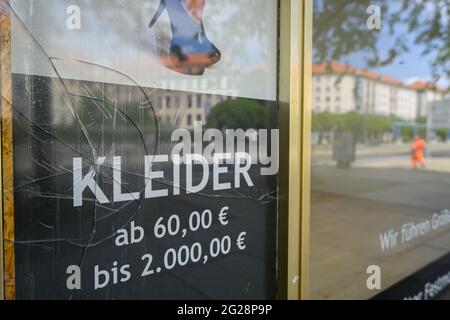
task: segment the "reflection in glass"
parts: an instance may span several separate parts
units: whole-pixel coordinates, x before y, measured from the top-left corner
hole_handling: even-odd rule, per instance
[[[424,283],[413,287],[407,277],[440,258],[448,257],[450,250],[450,226],[448,217],[450,181],[450,117],[446,116],[450,112],[448,38],[450,30],[448,16],[449,2],[376,1],[357,0],[347,1],[315,0],[314,5],[314,39],[312,160],[311,247],[312,297],[320,299],[364,299],[378,296],[402,299],[423,290]],[[372,290],[367,286],[369,266],[379,266],[381,271],[381,288]],[[445,268],[427,278],[432,283],[449,272]],[[381,20],[380,28],[374,27],[367,21]],[[403,292],[391,287],[399,283],[403,285]],[[446,287],[439,288],[436,298],[445,291]],[[432,298],[428,292],[421,296]]]
[[[190,77],[172,72],[152,61],[147,49],[149,37],[147,10],[161,2],[113,0],[81,1],[85,29],[75,32],[61,27],[60,12],[65,12],[67,0],[26,1],[12,0],[13,50],[13,93],[14,187],[16,290],[18,299],[264,299],[274,298],[276,281],[276,171],[264,176],[259,173],[264,169],[279,170],[270,160],[278,155],[268,133],[277,126],[275,94],[277,85],[267,74],[276,75],[276,37],[276,19],[260,18],[276,14],[276,1],[237,1],[225,4],[220,1],[209,1],[207,20],[216,22],[226,5],[225,21],[210,24],[208,28],[227,56],[227,62],[202,77]],[[202,19],[206,1],[162,1],[159,14],[166,8],[173,30],[172,53],[177,53],[176,44],[184,47],[171,66],[179,72],[198,75],[222,57],[205,35]],[[173,137],[175,132],[184,136],[189,143],[184,153],[196,154],[199,147],[201,155],[214,139],[223,148],[213,153],[238,153],[234,146],[242,147],[260,161],[248,169],[248,177],[236,174],[236,164],[221,163],[220,178],[214,178],[214,164],[202,162],[184,166],[171,160],[171,152],[181,142]],[[175,215],[181,224],[178,232],[159,237],[155,230],[158,221],[167,221]],[[79,266],[82,271],[81,290],[67,287],[67,266]],[[208,228],[190,228],[190,218],[212,215]],[[247,5],[256,10],[245,10],[246,23],[230,24],[243,14],[238,10]],[[137,241],[123,237],[124,229],[129,235],[138,230],[146,234]],[[236,32],[243,24],[254,29],[252,33]],[[223,256],[214,250],[221,240],[225,248]],[[201,65],[195,65],[196,54],[204,55]],[[217,218],[222,211],[227,211],[226,218],[223,223]],[[195,249],[194,259],[186,260],[191,253],[190,247]],[[243,136],[237,129],[249,129]],[[257,128],[266,133],[260,137]]]

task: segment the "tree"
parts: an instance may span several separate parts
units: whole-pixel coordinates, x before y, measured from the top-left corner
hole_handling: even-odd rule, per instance
[[[267,127],[266,109],[264,105],[257,101],[253,100],[240,98],[241,99],[227,100],[214,107],[207,117],[207,128],[216,128],[221,130],[228,129],[241,129],[245,130],[250,129],[261,129]]]
[[[348,131],[353,133],[355,138],[358,140],[363,136],[364,122],[364,120],[363,115],[355,111],[352,111],[342,115],[341,127],[339,129],[343,130],[344,131]]]
[[[380,116],[376,116],[372,115],[373,116],[368,116],[367,123],[368,134],[372,136],[378,137],[379,136],[383,134],[392,130],[393,121],[387,117]]]
[[[313,131],[322,133],[325,132],[329,132],[333,130],[333,129],[337,124],[337,116],[329,112],[320,112],[322,113],[317,113],[313,115],[313,119],[312,124]]]
[[[414,35],[414,45],[422,47],[422,55],[430,57],[433,74],[437,80],[440,76],[450,77],[450,29],[449,25],[450,7],[450,0],[413,1],[409,0],[382,1],[354,0],[314,0],[314,59],[317,63],[341,59],[358,52],[364,52],[368,54],[367,65],[371,67],[384,66],[392,63],[403,54],[409,52],[410,46],[407,40],[409,35]],[[383,15],[383,29],[387,27],[394,44],[384,52],[379,47],[377,41],[381,33],[377,30],[368,30],[367,25],[367,8],[372,4],[377,4],[380,8]]]
[[[440,139],[440,140],[445,142],[446,140],[447,142],[449,130],[447,129],[438,129],[436,130],[436,134]]]
[[[417,116],[416,122],[422,124],[426,124],[427,122],[427,116],[419,116],[418,118]]]

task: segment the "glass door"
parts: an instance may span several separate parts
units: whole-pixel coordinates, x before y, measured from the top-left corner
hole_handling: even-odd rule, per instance
[[[316,0],[314,4],[312,105],[313,115],[312,128],[311,239],[311,297],[315,299],[441,299],[449,285],[449,261],[450,213],[449,188],[450,148],[448,141],[450,125],[449,64],[449,1],[375,1],[353,0],[346,1]]]
[[[272,299],[279,295],[277,269],[279,139],[278,109],[279,53],[279,5],[277,1],[159,0],[108,0],[84,1],[48,0],[2,0],[2,99],[3,225],[6,299]],[[287,26],[305,8],[297,3],[295,12],[290,14]],[[279,262],[278,269],[284,269],[286,259]],[[281,6],[290,8],[292,4],[286,1]],[[287,72],[288,83],[293,76]]]

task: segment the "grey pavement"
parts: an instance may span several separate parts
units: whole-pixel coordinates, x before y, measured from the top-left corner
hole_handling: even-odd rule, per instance
[[[450,227],[444,227],[406,243],[400,243],[390,250],[382,251],[380,243],[380,235],[390,230],[400,230],[403,225],[410,222],[417,223],[430,219],[433,214],[444,209],[450,209],[450,172],[413,171],[409,169],[377,168],[355,168],[348,170],[340,170],[330,166],[314,166],[312,173],[311,235],[311,284],[312,298],[323,299],[367,299],[378,293],[368,290],[366,286],[367,275],[366,270],[369,265],[379,265],[382,270],[382,288],[387,288],[444,255],[450,251]]]

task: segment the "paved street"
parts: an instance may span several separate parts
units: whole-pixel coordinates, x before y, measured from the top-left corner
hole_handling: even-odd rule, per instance
[[[368,298],[377,293],[366,289],[366,268],[371,265],[379,265],[382,270],[382,287],[385,289],[434,260],[446,254],[450,249],[450,239],[449,228],[443,228],[407,243],[400,244],[391,250],[383,252],[380,246],[379,235],[392,229],[398,230],[403,224],[411,222],[417,223],[429,219],[436,212],[450,208],[450,174],[441,172],[415,171],[408,169],[377,167],[366,168],[358,167],[347,170],[339,170],[332,166],[314,166],[312,180],[311,247],[312,297],[330,299]]]
[[[382,144],[384,145],[373,146],[357,145],[356,150],[356,160],[352,165],[357,167],[404,168],[411,168],[410,157],[410,148],[409,144]],[[432,171],[446,171],[450,172],[450,144],[446,143],[434,143],[429,145],[428,152],[429,150],[428,159],[429,164],[428,169]],[[314,146],[312,160],[314,166],[335,166],[335,162],[332,158],[332,150],[330,145],[324,145],[322,146]]]

